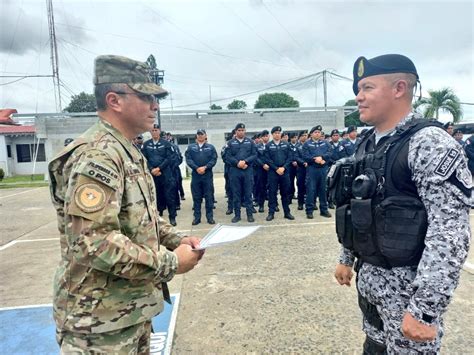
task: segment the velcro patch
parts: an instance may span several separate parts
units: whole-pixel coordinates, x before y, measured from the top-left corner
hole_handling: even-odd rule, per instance
[[[89,161],[85,167],[82,171],[82,174],[98,181],[105,184],[114,189],[118,188],[117,187],[117,182],[119,177],[116,172],[105,165],[95,162]]]
[[[459,156],[460,152],[459,151],[452,148],[445,154],[445,155],[437,166],[434,172],[438,175],[442,177],[446,177]]]
[[[74,196],[75,202],[78,207],[83,211],[87,213],[91,213],[96,212],[104,208],[106,204],[106,194],[103,188],[96,184],[88,183],[77,187]]]

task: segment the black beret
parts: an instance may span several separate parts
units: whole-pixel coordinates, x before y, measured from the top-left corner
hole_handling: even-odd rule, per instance
[[[346,133],[348,133],[348,134],[354,131],[357,131],[357,127],[355,126],[349,126],[347,129]]]
[[[289,136],[290,139],[295,137],[298,135],[295,133],[290,133]]]
[[[137,139],[143,139],[143,137],[144,136],[140,135],[135,138]]]
[[[387,54],[368,59],[362,56],[355,61],[353,69],[353,91],[356,96],[358,93],[358,81],[364,78],[376,75],[399,73],[410,73],[415,75],[418,80],[419,78],[415,65],[410,59],[405,56],[398,54]]]
[[[66,146],[72,142],[73,142],[73,139],[71,138],[66,138],[64,142],[64,146]]]
[[[300,137],[305,134],[307,134],[307,131],[305,130],[301,131],[300,130],[300,134],[299,132],[298,137]]]
[[[261,132],[261,136],[264,136],[269,135],[269,131],[268,130],[264,130]]]
[[[161,129],[160,126],[161,125],[155,124],[153,126],[154,129]]]
[[[311,134],[315,131],[317,130],[321,132],[322,131],[322,127],[321,125],[317,125],[317,126],[312,127],[310,131],[308,132]]]
[[[281,132],[282,130],[281,126],[274,126],[271,130],[271,132],[272,134],[277,131]]]
[[[243,123],[239,123],[235,126],[235,130],[241,129],[245,129],[245,124]]]
[[[461,129],[456,129],[453,131],[453,135],[456,135],[458,133],[464,134],[463,133]]]
[[[448,129],[447,128],[454,125],[453,122],[448,122],[443,125],[444,129]]]
[[[196,133],[198,135],[205,135],[206,133],[207,132],[203,129],[198,129]]]
[[[289,134],[286,132],[282,132],[282,136],[285,136]]]
[[[331,132],[331,136],[337,134],[339,134],[339,131],[337,129],[333,129]]]

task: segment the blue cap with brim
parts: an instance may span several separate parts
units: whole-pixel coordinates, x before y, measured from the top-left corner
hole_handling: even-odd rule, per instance
[[[353,69],[353,91],[356,96],[358,93],[358,82],[364,78],[377,75],[399,73],[410,73],[415,75],[417,80],[419,79],[418,73],[414,64],[410,59],[405,56],[398,54],[387,54],[368,59],[362,56],[356,60]]]

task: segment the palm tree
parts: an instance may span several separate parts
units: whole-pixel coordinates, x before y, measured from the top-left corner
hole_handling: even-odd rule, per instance
[[[463,113],[461,107],[459,99],[450,88],[444,88],[438,91],[434,90],[428,90],[430,98],[423,98],[415,103],[414,107],[424,106],[425,108],[423,115],[427,118],[432,118],[434,115],[437,121],[439,118],[439,112],[440,110],[451,114],[455,123],[461,119]]]

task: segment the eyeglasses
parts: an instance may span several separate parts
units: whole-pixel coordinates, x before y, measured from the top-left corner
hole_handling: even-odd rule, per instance
[[[150,104],[154,104],[158,102],[158,100],[155,95],[151,95],[135,93],[121,92],[115,92],[116,94],[123,95],[134,95],[136,96],[143,101],[144,101]]]

